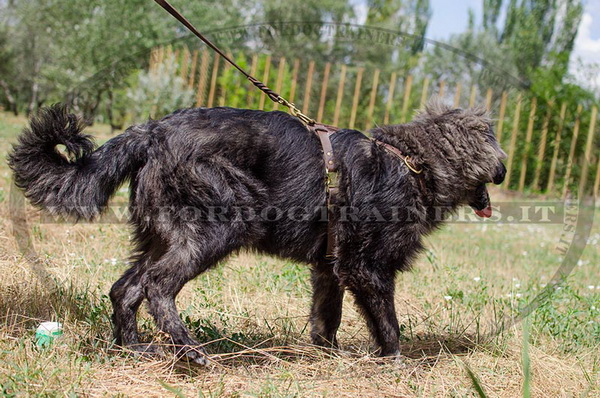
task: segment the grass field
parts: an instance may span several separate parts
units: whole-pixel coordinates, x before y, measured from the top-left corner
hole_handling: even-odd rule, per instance
[[[311,346],[307,321],[310,302],[309,269],[304,265],[248,253],[237,255],[187,285],[177,299],[182,318],[212,354],[210,367],[200,368],[174,361],[171,356],[153,361],[127,356],[113,349],[111,339],[109,287],[127,267],[129,233],[126,224],[53,224],[36,222],[40,213],[27,206],[26,211],[32,246],[14,238],[12,219],[19,214],[9,208],[11,174],[4,160],[0,164],[0,391],[5,396],[79,396],[210,397],[233,396],[277,397],[325,396],[330,397],[472,397],[478,395],[465,368],[471,369],[489,397],[518,397],[530,390],[532,397],[600,397],[600,229],[594,226],[587,248],[568,280],[526,320],[490,338],[488,333],[503,316],[514,314],[540,292],[561,263],[557,248],[563,225],[450,224],[426,240],[428,251],[421,256],[413,272],[398,277],[396,304],[403,332],[404,365],[381,362],[369,354],[373,350],[365,324],[357,313],[349,296],[345,300],[339,351],[325,351]],[[64,323],[64,336],[50,349],[36,349],[33,334],[39,323],[50,319]],[[0,113],[0,150],[3,160],[25,120]],[[155,329],[150,318],[143,310],[139,320],[140,329],[147,340],[166,341]],[[108,138],[108,128],[96,125],[89,130],[102,141]],[[512,196],[495,191],[492,200],[518,200]],[[124,200],[127,190],[121,188],[115,200]],[[524,339],[524,325],[529,325],[529,338]],[[30,260],[35,251],[40,262],[35,264]]]

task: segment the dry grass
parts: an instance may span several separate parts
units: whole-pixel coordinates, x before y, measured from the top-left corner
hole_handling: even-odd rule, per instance
[[[28,225],[22,228],[32,240],[15,240],[13,220],[18,213],[9,209],[10,175],[4,163],[0,167],[0,391],[7,396],[217,396],[448,397],[477,396],[465,371],[465,363],[476,373],[489,397],[520,397],[523,382],[521,325],[516,325],[499,336],[488,337],[487,333],[503,314],[511,314],[533,297],[560,264],[554,248],[560,236],[561,226],[452,224],[427,240],[428,252],[421,258],[414,271],[398,278],[397,311],[403,327],[404,364],[383,362],[369,355],[372,348],[365,325],[348,297],[344,304],[344,317],[339,335],[341,351],[326,351],[309,345],[307,318],[310,298],[308,271],[304,265],[247,253],[239,254],[186,286],[177,301],[183,318],[212,354],[209,368],[196,368],[167,357],[161,361],[137,358],[115,351],[110,340],[110,303],[106,296],[111,284],[127,266],[128,232],[124,224],[39,224],[37,211],[27,208]],[[599,396],[598,373],[600,366],[600,315],[599,228],[595,228],[590,245],[564,288],[529,318],[532,326],[529,350],[532,373],[532,396],[561,397]],[[33,343],[33,329],[43,320],[63,321],[66,334],[49,350],[37,350]],[[23,121],[0,113],[0,152],[5,153]],[[163,336],[156,332],[150,318],[144,312],[138,321],[145,339],[164,342]],[[94,128],[93,132],[107,138],[107,130]],[[116,201],[126,196],[122,191]]]

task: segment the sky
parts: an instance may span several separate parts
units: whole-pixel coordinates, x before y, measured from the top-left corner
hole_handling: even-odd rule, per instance
[[[451,34],[464,31],[468,23],[468,8],[474,9],[477,18],[481,18],[482,10],[482,0],[431,0],[431,5],[433,12],[429,26],[427,36],[432,39],[446,40]],[[581,59],[584,64],[600,63],[600,0],[589,0],[584,3],[584,14],[579,28],[571,61],[570,72],[579,79],[583,79],[577,68],[577,59]],[[600,89],[600,75],[592,82],[582,82]]]
[[[571,61],[571,72],[582,83],[600,90],[600,75],[596,76],[594,82],[585,81],[577,67],[579,58],[585,64],[600,63],[600,0],[586,0],[584,4],[584,14],[579,28]],[[445,42],[452,34],[464,32],[468,24],[468,10],[473,9],[476,17],[480,20],[482,12],[482,0],[430,0],[432,11],[432,16],[427,33],[428,38]],[[355,5],[360,19],[360,14],[366,15],[365,0],[355,0]]]

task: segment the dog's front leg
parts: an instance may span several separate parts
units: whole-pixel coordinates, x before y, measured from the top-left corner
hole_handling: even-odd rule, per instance
[[[312,329],[311,332],[311,337],[313,344],[325,347],[332,347],[337,348],[337,343],[336,334],[341,321],[344,290],[341,286],[338,278],[333,271],[333,265],[328,262],[326,263],[320,263],[314,266],[311,271],[311,277],[313,289],[313,297],[310,320]]]
[[[400,352],[399,346],[400,330],[395,312],[394,297],[394,275],[392,270],[389,274],[382,275],[374,270],[369,270],[365,272],[355,271],[347,283],[350,290],[353,294],[360,310],[366,319],[370,331],[373,337],[380,348],[379,355],[383,357],[394,357],[399,360]]]

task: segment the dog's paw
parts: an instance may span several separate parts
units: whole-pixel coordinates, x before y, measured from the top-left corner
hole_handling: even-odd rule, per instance
[[[204,366],[208,365],[208,355],[204,349],[200,346],[192,345],[186,345],[182,346],[178,346],[176,355],[180,360],[184,360],[199,365]]]

